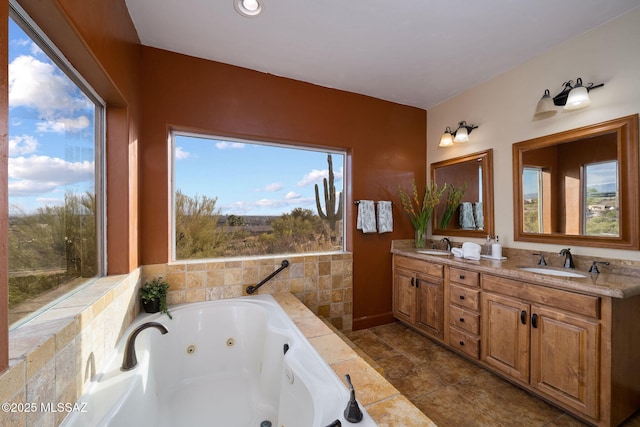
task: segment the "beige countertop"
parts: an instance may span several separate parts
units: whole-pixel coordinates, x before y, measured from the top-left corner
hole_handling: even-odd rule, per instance
[[[640,294],[640,279],[636,277],[609,273],[591,274],[584,270],[574,269],[570,270],[556,267],[542,267],[546,269],[572,271],[583,275],[586,277],[561,277],[529,272],[519,268],[522,267],[541,267],[537,266],[534,259],[524,261],[520,258],[509,259],[505,260],[482,259],[478,261],[457,258],[452,255],[445,256],[439,255],[430,255],[418,253],[416,249],[408,246],[404,241],[393,242],[391,250],[393,254],[426,260],[456,267],[470,269],[478,272],[497,275],[553,288],[565,290],[591,295],[618,298],[627,298]]]

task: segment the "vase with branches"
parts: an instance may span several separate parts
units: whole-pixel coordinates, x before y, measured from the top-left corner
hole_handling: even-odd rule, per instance
[[[459,205],[463,197],[466,192],[467,186],[466,181],[462,186],[458,187],[452,185],[448,185],[448,191],[447,196],[445,200],[445,206],[444,211],[439,224],[441,229],[446,229],[452,216]]]
[[[434,181],[425,187],[424,196],[420,199],[415,181],[412,184],[412,191],[411,196],[399,187],[399,193],[402,205],[406,213],[410,219],[416,232],[416,237],[415,245],[419,248],[424,248],[426,243],[426,228],[435,208],[439,203],[442,195],[446,189],[447,185],[446,183],[440,188]]]

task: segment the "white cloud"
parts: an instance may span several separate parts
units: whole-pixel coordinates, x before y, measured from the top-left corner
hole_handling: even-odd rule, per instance
[[[28,154],[32,153],[36,151],[39,145],[38,141],[34,137],[30,135],[26,135],[17,136],[9,140],[9,156]]]
[[[322,182],[323,178],[328,178],[328,169],[321,170],[313,169],[312,171],[304,175],[304,177],[297,184],[297,186],[302,187]],[[334,181],[340,181],[343,175],[343,171],[342,166],[339,171],[335,172],[334,170]]]
[[[38,203],[39,203],[46,206],[56,205],[54,206],[62,206],[65,204],[65,200],[66,199],[62,198],[44,197],[40,197],[36,199]]]
[[[266,185],[261,189],[257,191],[272,192],[276,192],[282,190],[283,186],[283,184],[279,182],[275,182]]]
[[[179,146],[177,146],[175,150],[175,157],[178,161],[179,160],[188,158],[192,155],[188,152],[183,150],[183,148]]]
[[[21,106],[35,108],[41,117],[49,119],[63,112],[68,115],[77,109],[83,109],[92,106],[85,96],[73,96],[80,93],[75,85],[51,63],[40,61],[32,56],[22,55],[13,60],[9,65],[9,107],[16,107]]]
[[[301,197],[300,194],[296,193],[297,192],[290,191],[285,195],[285,199],[288,200],[298,199]]]
[[[85,161],[81,162],[69,162],[59,158],[33,155],[28,157],[9,158],[8,166],[9,184],[9,192],[11,196],[15,196],[39,194],[50,192],[61,186],[93,180],[95,171],[94,162]]]
[[[216,147],[219,149],[241,149],[245,147],[245,143],[232,142],[223,141],[216,143]]]
[[[87,128],[91,123],[88,117],[84,116],[80,116],[76,118],[64,118],[55,120],[55,119],[37,123],[37,129],[41,132],[53,132],[57,133],[72,132],[76,132]]]

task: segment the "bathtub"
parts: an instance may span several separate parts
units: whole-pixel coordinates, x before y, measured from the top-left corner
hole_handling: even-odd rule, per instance
[[[141,314],[126,331],[107,363],[107,367],[80,398],[78,402],[85,412],[73,412],[63,421],[62,426],[156,426],[167,427],[171,426],[324,427],[339,419],[342,425],[376,426],[374,422],[362,407],[364,418],[358,425],[345,421],[343,413],[349,400],[349,391],[317,353],[292,321],[270,294],[175,306],[171,310],[173,320],[162,314]],[[150,321],[162,323],[170,332],[164,335],[152,328],[143,330],[136,339],[138,366],[130,371],[121,371],[125,341],[135,327]]]

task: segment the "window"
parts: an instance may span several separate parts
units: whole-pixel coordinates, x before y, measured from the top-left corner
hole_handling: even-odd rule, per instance
[[[584,197],[583,214],[584,220],[584,234],[592,236],[619,236],[619,197],[617,177],[618,177],[618,166],[617,161],[606,161],[608,162],[593,163],[584,165]]]
[[[103,211],[102,182],[103,107],[101,102],[30,19],[12,3],[9,21],[9,157],[8,161],[9,189],[9,323],[15,326],[28,316],[103,273]]]
[[[174,221],[174,259],[180,260],[189,259],[339,251],[344,249],[343,193],[345,152],[317,150],[267,143],[261,143],[174,132],[173,137]]]
[[[524,204],[524,210],[523,214],[524,222],[524,232],[529,233],[542,233],[543,229],[542,218],[543,220],[542,209],[542,170],[539,168],[528,168],[523,168]]]

